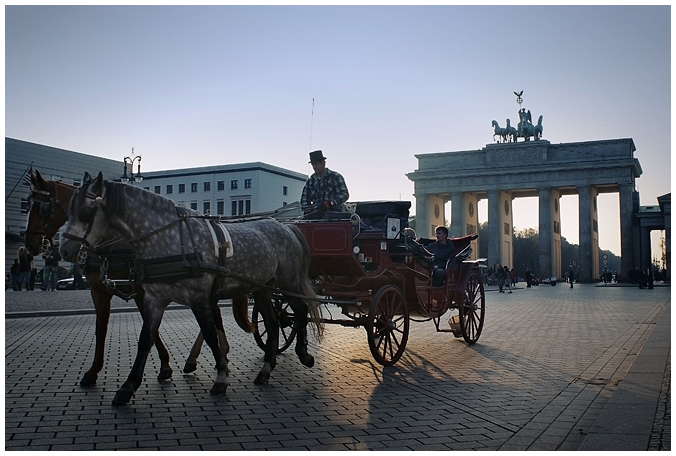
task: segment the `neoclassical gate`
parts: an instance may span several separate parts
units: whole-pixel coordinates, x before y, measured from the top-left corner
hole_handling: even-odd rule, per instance
[[[638,210],[639,199],[635,189],[635,180],[643,173],[639,161],[634,157],[635,145],[631,138],[572,143],[553,144],[545,140],[491,144],[478,150],[423,154],[416,155],[419,168],[406,176],[414,182],[414,193],[416,200],[416,228],[421,236],[432,237],[434,227],[445,222],[444,203],[451,200],[451,236],[457,236],[475,232],[478,228],[477,203],[483,199],[488,199],[488,239],[480,240],[488,243],[488,262],[512,266],[513,250],[513,232],[512,199],[537,196],[539,200],[539,272],[561,277],[561,242],[559,201],[561,196],[577,194],[579,199],[579,281],[590,282],[600,277],[599,260],[597,195],[601,193],[620,193],[621,272],[625,275],[634,264],[634,215]]]

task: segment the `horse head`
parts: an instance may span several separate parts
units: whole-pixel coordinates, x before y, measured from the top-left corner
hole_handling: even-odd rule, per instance
[[[52,180],[45,180],[37,170],[30,172],[30,188],[28,221],[24,239],[25,248],[33,255],[38,255],[48,249],[50,245],[54,243],[53,239],[57,232],[68,220],[67,208],[69,204],[76,187],[60,182]]]
[[[82,248],[89,249],[94,248],[103,240],[110,237],[111,226],[106,213],[106,197],[107,183],[100,172],[94,180],[89,173],[85,172],[81,186],[74,193],[70,203],[68,214],[68,222],[64,231],[60,248],[60,254],[64,260],[74,262],[78,260],[78,254]]]

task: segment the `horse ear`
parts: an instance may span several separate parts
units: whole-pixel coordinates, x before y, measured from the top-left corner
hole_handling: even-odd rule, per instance
[[[102,194],[103,188],[105,187],[104,180],[102,172],[101,171],[93,181],[90,187],[90,191],[98,195]]]
[[[90,174],[89,173],[85,171],[82,181],[82,185],[86,185],[90,183],[92,179]]]
[[[35,170],[35,175],[31,174],[31,179],[37,187],[38,186],[43,187],[43,189],[46,185],[46,183],[39,171]]]

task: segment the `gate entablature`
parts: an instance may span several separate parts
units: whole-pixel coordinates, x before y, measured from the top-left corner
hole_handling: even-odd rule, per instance
[[[618,192],[620,185],[633,185],[635,179],[643,173],[640,163],[633,155],[635,148],[632,138],[611,140],[554,144],[544,140],[526,143],[490,144],[480,150],[420,154],[414,155],[418,160],[418,169],[406,176],[415,183],[415,194],[450,194],[454,192],[474,192],[485,198],[488,190],[507,190],[515,192],[515,196],[537,196],[537,189],[544,187],[560,188],[564,194],[574,194],[576,186],[591,185],[598,187],[600,192]]]

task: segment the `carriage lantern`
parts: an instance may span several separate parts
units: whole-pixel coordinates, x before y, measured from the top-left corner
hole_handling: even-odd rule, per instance
[[[132,148],[132,157],[124,157],[124,170],[121,179],[122,183],[128,183],[131,181],[138,183],[140,183],[143,179],[140,168],[141,164],[141,155],[134,156],[134,148]],[[138,160],[138,170],[136,175],[134,175],[133,170],[133,163]],[[130,167],[130,175],[127,175],[127,167],[128,163]]]

